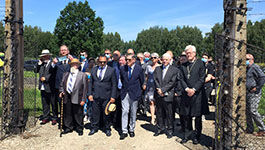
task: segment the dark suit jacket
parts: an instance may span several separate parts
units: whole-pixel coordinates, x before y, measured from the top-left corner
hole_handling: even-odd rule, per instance
[[[128,66],[126,65],[121,67],[120,71],[120,75],[122,84],[121,95],[121,99],[124,99],[127,93],[129,94],[130,99],[135,100],[133,101],[138,100],[141,98],[142,90],[142,86],[144,82],[144,73],[142,67],[135,63],[134,70],[133,70],[131,79],[129,81],[128,74]]]
[[[117,79],[118,82],[119,79],[120,71],[120,67],[119,62],[117,62],[117,66],[114,65],[115,62],[114,61],[110,61],[109,63],[108,61],[108,66],[109,66],[115,69],[115,75]]]
[[[81,101],[86,101],[87,95],[87,90],[88,84],[87,75],[84,73],[80,71],[79,71],[77,75],[76,79],[71,95],[71,100],[69,99],[68,98],[67,94],[65,94],[64,99],[64,103],[71,102],[74,104],[80,104]],[[60,92],[62,92],[67,93],[66,88],[67,82],[70,72],[65,72],[67,73],[64,73],[62,81],[60,87]]]
[[[82,70],[81,69],[81,65],[80,67],[80,71],[85,72],[87,72],[87,68],[89,67],[89,64],[87,60],[86,60]]]
[[[116,98],[117,86],[117,82],[115,74],[115,70],[112,67],[108,66],[107,67],[105,74],[102,80],[99,79],[97,75],[97,72],[99,68],[98,66],[97,66],[92,69],[91,76],[89,84],[88,96],[92,95],[94,99],[99,99],[97,98],[108,100],[111,98]]]
[[[55,66],[56,71],[56,75],[55,88],[58,89],[59,89],[63,76],[64,73],[69,72],[70,72],[70,65],[68,64],[63,64],[62,62],[58,62]]]
[[[165,96],[161,97],[157,92],[157,90],[155,90],[155,97],[159,99],[161,99],[167,102],[172,102],[174,97],[175,92],[174,89],[176,84],[179,80],[179,76],[180,72],[177,68],[171,65],[170,65],[165,75],[164,79],[162,79],[163,73],[163,66],[156,67],[155,71],[154,72],[155,87],[158,88],[159,88],[162,90],[163,94],[167,94]]]
[[[202,101],[204,100],[202,97],[203,92],[203,88],[205,80],[205,75],[206,77],[205,70],[205,66],[203,62],[199,59],[197,59],[196,64],[195,63],[190,73],[190,77],[189,79],[187,78],[188,74],[187,66],[191,67],[193,65],[189,62],[188,62],[182,65],[181,68],[182,73],[183,77],[183,81],[182,79],[181,82],[183,88],[182,99],[180,108],[180,113],[181,115],[200,116],[204,111],[204,109],[208,109],[203,107],[206,107],[202,105]],[[188,87],[189,88],[193,88],[196,90],[195,94],[191,97],[188,96],[186,91],[184,90]]]
[[[42,63],[41,65],[37,65],[37,72],[39,72],[39,89],[41,89],[42,82],[44,84],[45,92],[50,93],[54,91],[55,79],[56,72],[54,71],[56,71],[51,65],[51,61],[46,65],[48,66],[44,66],[47,64]],[[45,81],[43,82],[40,81],[41,76],[42,77],[45,77]]]

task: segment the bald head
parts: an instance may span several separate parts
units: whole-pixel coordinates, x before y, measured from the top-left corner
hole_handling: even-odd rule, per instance
[[[134,55],[135,54],[133,49],[128,49],[127,52],[127,54],[133,54]]]
[[[170,55],[171,58],[175,57],[174,56],[172,51],[170,50],[169,49],[166,53]]]
[[[116,49],[113,53],[113,59],[114,61],[118,61],[120,57],[120,52],[117,50]]]
[[[246,54],[246,60],[249,61],[249,66],[251,66],[254,62],[254,58],[252,54]]]

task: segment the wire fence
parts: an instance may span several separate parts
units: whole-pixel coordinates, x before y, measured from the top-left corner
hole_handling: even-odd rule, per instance
[[[215,38],[216,67],[216,74],[217,80],[216,87],[216,122],[215,139],[216,143],[215,148],[218,149],[240,149],[261,150],[265,149],[265,136],[259,135],[260,127],[261,122],[265,122],[264,118],[265,112],[265,86],[262,90],[262,95],[257,94],[250,91],[250,89],[246,89],[247,93],[244,93],[246,86],[238,86],[242,84],[246,84],[246,72],[241,73],[235,69],[233,71],[232,67],[237,68],[246,67],[246,63],[241,58],[244,56],[239,56],[246,53],[239,53],[239,55],[234,57],[232,61],[236,62],[233,67],[228,54],[233,50],[240,49],[245,46],[247,48],[247,52],[253,55],[256,63],[262,66],[261,69],[264,73],[265,54],[265,50],[250,44],[234,39],[221,35],[216,35]],[[238,78],[233,79],[234,82],[227,82],[230,77],[231,80],[231,73]],[[232,93],[231,88],[232,86],[236,87]],[[227,70],[231,70],[232,68],[232,72],[227,72]],[[259,111],[260,117],[258,114]]]

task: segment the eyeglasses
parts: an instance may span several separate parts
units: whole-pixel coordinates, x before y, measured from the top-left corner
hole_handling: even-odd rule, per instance
[[[133,59],[126,59],[126,61],[131,61]]]
[[[105,53],[105,55],[108,55],[112,53],[110,53]]]
[[[100,64],[106,64],[106,61],[99,61]]]
[[[151,59],[157,59],[157,57],[151,57]]]

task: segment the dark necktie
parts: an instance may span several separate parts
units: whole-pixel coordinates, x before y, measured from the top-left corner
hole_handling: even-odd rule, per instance
[[[130,80],[132,75],[131,72],[132,68],[130,67],[128,67],[128,73],[129,71],[128,76],[129,80]]]

